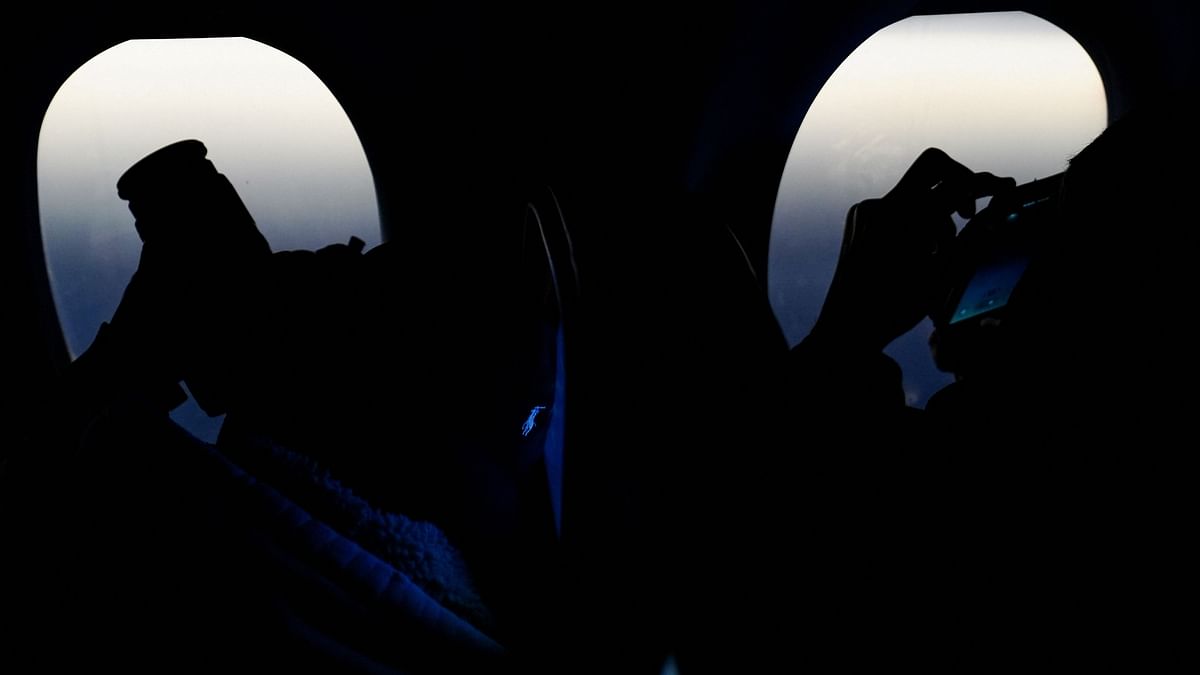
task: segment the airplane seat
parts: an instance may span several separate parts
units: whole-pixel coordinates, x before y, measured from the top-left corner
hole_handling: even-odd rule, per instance
[[[703,661],[729,638],[723,632],[741,609],[735,604],[742,585],[717,582],[719,593],[704,592],[696,579],[721,580],[745,572],[750,550],[762,515],[753,477],[765,472],[779,473],[778,454],[768,451],[772,379],[788,348],[770,309],[764,289],[732,230],[703,208],[663,199],[659,190],[659,207],[630,215],[617,201],[601,223],[635,219],[638,230],[621,229],[588,239],[586,279],[598,279],[587,286],[586,403],[568,472],[567,540],[573,577],[580,582],[578,603],[592,614],[579,620],[593,629],[594,636],[576,635],[582,646],[575,651],[594,659],[622,659],[625,666],[640,657],[660,667],[667,650],[674,650],[681,668],[685,657]]]
[[[580,289],[571,236],[556,191],[548,185],[536,184],[523,188],[525,199],[519,242],[514,254],[498,256],[508,271],[499,273],[512,281],[492,325],[498,328],[488,357],[493,368],[485,378],[495,390],[489,395],[491,414],[486,439],[477,446],[489,454],[482,460],[465,457],[469,477],[466,501],[483,517],[471,524],[481,545],[480,557],[490,563],[480,570],[480,587],[490,591],[489,599],[511,647],[532,659],[540,659],[547,646],[547,630],[557,619],[556,599],[561,592],[561,536],[564,456],[568,434],[571,348]]]
[[[764,276],[756,269],[734,229],[722,223],[703,238],[696,237],[694,255],[703,262],[703,277],[694,280],[693,344],[686,359],[698,368],[699,385],[683,397],[688,410],[708,423],[690,432],[699,436],[679,444],[689,454],[674,461],[679,487],[669,514],[676,533],[669,538],[667,555],[675,569],[703,570],[715,578],[744,576],[755,581],[715,596],[696,592],[690,575],[670,583],[676,632],[674,650],[676,661],[683,672],[724,672],[741,669],[750,658],[746,645],[758,644],[759,637],[748,637],[763,629],[755,609],[763,605],[763,597],[755,595],[765,580],[753,577],[766,568],[751,550],[755,545],[716,545],[729,533],[737,533],[738,541],[767,542],[778,539],[781,514],[774,512],[782,497],[777,491],[782,475],[778,449],[782,440],[777,431],[780,378],[788,346],[768,301]]]

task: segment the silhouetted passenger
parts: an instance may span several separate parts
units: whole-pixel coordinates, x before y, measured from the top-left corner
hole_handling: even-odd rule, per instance
[[[206,413],[227,415],[217,445],[226,457],[297,500],[300,506],[400,570],[463,620],[511,645],[534,639],[527,622],[550,620],[540,614],[542,585],[549,583],[554,532],[541,452],[554,401],[555,324],[540,269],[483,240],[452,250],[384,244],[366,252],[358,239],[319,250],[272,252],[229,181],[215,170],[200,141],[183,141],[158,150],[131,167],[117,184],[120,196],[129,201],[143,245],[140,262],[111,321],[103,325],[93,345],[69,368],[52,413],[60,447],[83,451],[74,459],[93,465],[121,452],[120,445],[162,444],[161,453],[188,454],[182,435],[168,430],[166,414],[185,400],[182,381]],[[497,216],[520,222],[525,204]],[[179,493],[207,489],[194,477]],[[154,470],[147,465],[124,477],[129,480]],[[494,238],[515,234],[496,224]]]
[[[806,442],[795,474],[799,521],[812,548],[789,561],[802,576],[791,588],[809,600],[810,660],[829,666],[921,664],[963,668],[1080,669],[1108,666],[1119,656],[1173,660],[1184,643],[1180,624],[1168,618],[1180,602],[1191,603],[1191,554],[1184,555],[1180,535],[1192,527],[1183,505],[1196,465],[1184,450],[1198,375],[1188,313],[1193,304],[1195,237],[1187,212],[1197,147],[1193,121],[1174,102],[1128,114],[1075,157],[1060,181],[1013,190],[1013,181],[971,172],[937,149],[924,152],[889,195],[851,208],[836,274],[815,329],[792,353],[790,416],[800,420]],[[934,396],[924,412],[905,408],[898,367],[881,350],[929,314],[940,325],[932,343],[940,365],[954,369],[957,381]],[[1044,209],[1020,256],[995,242],[1020,226],[1030,209]],[[956,237],[950,214],[974,215],[974,198],[994,194],[993,211],[1008,218],[976,218]],[[952,292],[974,283],[985,285],[978,307]],[[1041,190],[1041,197],[1014,204],[1005,197]]]

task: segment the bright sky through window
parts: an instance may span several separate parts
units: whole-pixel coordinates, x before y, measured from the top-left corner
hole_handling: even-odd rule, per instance
[[[126,202],[117,198],[117,178],[139,158],[173,141],[191,138],[202,140],[215,167],[231,180],[274,250],[314,248],[358,236],[372,246],[380,242],[380,227],[374,186],[363,148],[344,110],[321,80],[299,61],[272,47],[244,38],[137,40],[121,43],[92,58],[65,81],[48,108],[40,132],[38,154],[38,193],[43,239],[53,292],[69,349],[76,356],[90,344],[101,322],[110,318],[136,265],[140,246]]]
[[[1106,97],[1097,69],[1085,51],[1070,35],[1043,19],[1022,12],[914,16],[884,28],[862,43],[835,71],[814,100],[796,136],[782,179],[774,215],[768,275],[772,305],[792,345],[804,337],[814,322],[833,274],[846,212],[852,203],[886,193],[925,147],[939,147],[972,169],[1015,177],[1019,183],[1063,171],[1069,158],[1097,136],[1106,126]],[[926,344],[931,326],[926,322],[887,350],[904,366],[909,401],[919,405],[948,378],[933,368]]]

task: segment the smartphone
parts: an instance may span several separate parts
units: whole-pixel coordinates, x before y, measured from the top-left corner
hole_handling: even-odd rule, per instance
[[[952,267],[949,303],[943,313],[943,324],[952,325],[981,320],[986,317],[1000,314],[1011,300],[1032,260],[1055,222],[1062,175],[1058,174],[1018,186],[1010,193],[996,197],[991,204],[967,224],[960,235]]]
[[[1016,286],[1030,262],[1030,255],[1008,255],[989,262],[978,268],[964,289],[956,306],[949,319],[949,324],[956,324],[1001,309],[1007,305]]]
[[[1017,186],[1011,192],[996,196],[988,206],[964,226],[957,238],[949,267],[946,299],[939,311],[932,316],[938,333],[935,358],[940,369],[950,372],[962,372],[967,364],[978,364],[988,359],[997,337],[990,329],[1003,324],[1022,291],[1022,282],[1056,226],[1062,173]]]

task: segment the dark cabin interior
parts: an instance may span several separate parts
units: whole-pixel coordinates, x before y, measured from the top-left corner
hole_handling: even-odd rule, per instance
[[[235,667],[298,668],[337,672],[661,672],[669,655],[681,673],[748,672],[784,658],[803,666],[811,649],[794,615],[806,612],[802,595],[774,608],[756,574],[782,571],[753,561],[794,536],[781,513],[802,481],[786,478],[797,450],[775,419],[787,347],[763,291],[776,191],[795,133],[822,84],[857,45],[882,27],[917,14],[1023,10],[1053,22],[1078,40],[1095,62],[1107,93],[1110,122],[1164,91],[1195,87],[1197,10],[1189,3],[1159,0],[1134,3],[922,1],[856,1],[822,4],[751,1],[658,5],[642,3],[426,3],[393,5],[245,3],[27,6],[4,47],[16,89],[8,99],[9,222],[0,231],[7,376],[0,416],[14,436],[4,443],[4,618],[0,669],[17,672],[123,664],[134,670],[228,670]],[[342,104],[363,144],[375,182],[384,241],[423,253],[421,288],[431,304],[450,303],[519,256],[529,206],[542,216],[536,286],[551,267],[567,377],[560,534],[546,534],[547,498],[512,518],[539,521],[525,567],[509,560],[503,573],[538,590],[505,599],[519,618],[511,640],[465,647],[452,632],[408,616],[380,618],[336,576],[294,572],[294,551],[274,557],[211,526],[194,551],[184,537],[133,527],[107,541],[95,522],[61,523],[90,504],[62,502],[77,488],[91,500],[126,488],[86,485],[87,465],[51,440],[53,390],[70,362],[48,281],[40,231],[37,179],[38,133],[48,104],[67,77],[96,54],[130,38],[248,37],[286,52],[312,69]],[[205,491],[206,467],[124,467],[189,483],[179,494],[209,495],[203,505],[174,504],[170,482],[110,511],[134,519],[170,501],[184,523],[237,521],[240,506]],[[516,329],[499,316],[493,328],[441,344],[448,374],[474,368]],[[864,635],[834,637],[838,649],[861,650],[875,668],[922,662],[920,653],[875,653]],[[88,569],[86,584],[117,578],[123,586],[78,596],[57,590],[77,566]],[[161,428],[136,441],[170,446],[179,440]],[[260,552],[245,568],[230,562],[246,545]],[[115,620],[127,595],[142,617]],[[296,588],[309,595],[281,610],[279,599]],[[817,670],[839,669],[827,654],[812,661]],[[66,526],[74,545],[46,541]],[[303,581],[258,585],[292,573]],[[344,639],[347,624],[363,635],[360,642]]]

